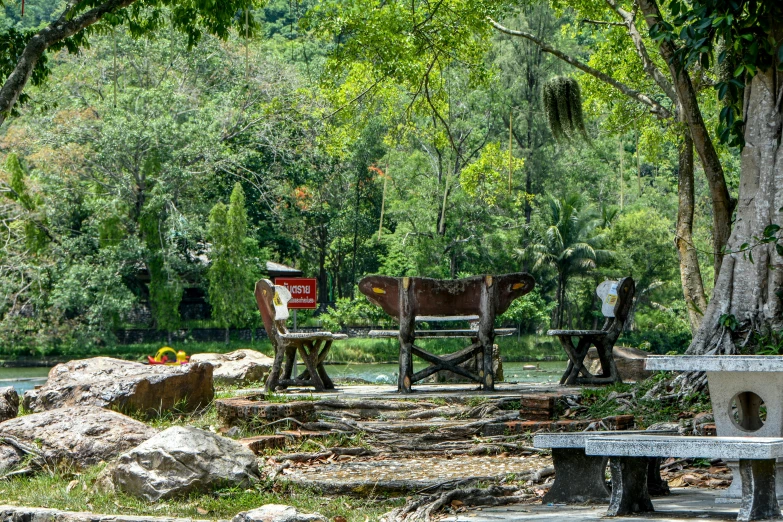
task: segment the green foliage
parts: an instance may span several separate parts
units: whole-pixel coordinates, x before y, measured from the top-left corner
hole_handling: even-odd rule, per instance
[[[496,318],[496,322],[497,326],[506,325],[518,326],[522,332],[534,332],[548,329],[550,321],[551,314],[555,306],[555,302],[548,302],[542,297],[540,289],[537,287],[531,292],[513,301],[507,310]]]
[[[240,183],[236,183],[230,197],[230,204],[228,208],[222,203],[217,203],[210,212],[208,226],[208,236],[211,241],[210,266],[208,274],[209,286],[209,300],[212,307],[212,317],[224,328],[246,326],[254,315],[253,310],[252,289],[256,278],[251,264],[246,245],[247,231],[247,218],[244,193]]]
[[[499,193],[509,190],[505,179],[510,179],[514,172],[521,170],[524,166],[524,159],[510,157],[510,151],[502,152],[499,143],[490,143],[483,148],[479,157],[462,171],[460,178],[460,184],[467,194],[475,197],[485,204],[493,205],[497,203]]]
[[[783,46],[776,26],[783,17],[783,4],[776,0],[698,0],[690,2],[675,0],[667,4],[672,21],[661,20],[650,30],[653,38],[674,43],[676,47],[675,57],[683,68],[698,64],[707,71],[717,62],[718,67],[726,68],[728,62],[735,68],[729,79],[725,73],[716,85],[718,96],[727,105],[721,110],[718,134],[721,141],[733,146],[744,146],[743,95],[745,87],[759,70],[777,69],[783,71]]]
[[[382,326],[392,326],[395,322],[379,307],[372,304],[365,298],[360,297],[356,299],[342,298],[336,300],[334,305],[327,310],[327,312],[319,316],[323,326],[328,330],[335,331],[341,331],[347,326],[351,325]]]
[[[573,140],[579,138],[589,141],[585,126],[582,108],[581,91],[578,83],[575,79],[567,77],[555,77],[543,85],[543,105],[545,109],[550,129],[556,140]]]

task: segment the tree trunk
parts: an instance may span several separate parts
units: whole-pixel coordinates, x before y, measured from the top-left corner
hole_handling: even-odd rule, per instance
[[[681,64],[675,53],[675,48],[671,41],[661,40],[659,47],[660,54],[669,67],[679,107],[679,119],[688,125],[694,145],[697,151],[707,179],[713,208],[713,244],[715,279],[719,278],[724,247],[727,243],[731,229],[731,218],[733,207],[725,180],[723,169],[698,105],[697,94],[687,70]],[[662,18],[656,0],[638,0],[639,5],[645,17],[648,27],[652,27]]]
[[[692,233],[694,214],[694,166],[693,143],[687,128],[683,134],[683,142],[680,147],[679,159],[678,194],[679,199],[675,241],[678,253],[682,286],[692,334],[698,330],[707,305],[697,253],[693,243]]]
[[[778,293],[783,286],[783,273],[781,259],[772,243],[757,246],[751,250],[752,257],[735,252],[745,243],[756,245],[755,237],[761,237],[765,227],[771,224],[783,224],[783,214],[780,210],[783,205],[783,150],[780,146],[783,117],[783,74],[770,70],[759,72],[745,88],[750,90],[746,113],[745,146],[742,152],[741,174],[736,222],[728,244],[732,253],[725,256],[723,266],[701,326],[688,350],[687,354],[731,354],[737,351],[732,334],[719,320],[724,314],[733,315],[739,325],[733,332],[742,342],[753,332],[770,328],[778,330],[783,326],[783,318],[781,298]]]

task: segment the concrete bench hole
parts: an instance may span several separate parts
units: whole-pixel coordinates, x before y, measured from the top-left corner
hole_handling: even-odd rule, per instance
[[[729,416],[734,425],[739,429],[744,431],[751,432],[759,430],[763,426],[766,419],[766,407],[762,398],[754,392],[747,391],[736,394],[731,400],[729,404]]]

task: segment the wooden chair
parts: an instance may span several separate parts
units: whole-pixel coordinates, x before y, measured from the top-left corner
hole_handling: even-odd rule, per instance
[[[534,279],[527,273],[515,273],[496,276],[478,276],[456,280],[442,280],[414,277],[369,276],[360,281],[359,288],[369,301],[381,307],[386,313],[399,320],[400,326],[399,331],[370,331],[370,337],[399,337],[400,349],[398,390],[409,394],[413,383],[419,381],[440,370],[449,370],[479,383],[484,390],[494,390],[494,376],[492,358],[494,339],[497,334],[513,334],[513,329],[498,330],[494,328],[495,316],[506,311],[513,300],[531,291],[535,285]],[[429,316],[465,319],[473,314],[478,314],[478,329],[464,330],[415,330],[416,317]],[[469,338],[473,342],[467,347],[451,355],[437,356],[427,352],[414,344],[417,337],[446,337]],[[482,360],[478,374],[464,368],[459,365],[481,354]],[[413,354],[430,363],[429,367],[414,373],[412,359]]]
[[[602,330],[548,330],[547,335],[558,337],[569,358],[568,366],[560,381],[560,384],[572,385],[577,384],[604,384],[622,382],[613,357],[613,348],[622,331],[632,304],[636,286],[632,278],[628,277],[615,281],[604,281],[595,291],[602,300],[602,313],[606,319]],[[601,375],[593,375],[584,367],[584,360],[591,346],[595,345],[601,365]],[[573,338],[578,338],[578,343],[574,347]]]
[[[328,332],[289,332],[285,325],[288,313],[286,304],[290,295],[285,287],[273,285],[271,281],[263,279],[256,282],[255,293],[256,301],[263,320],[266,332],[274,348],[274,363],[266,382],[266,391],[273,391],[291,386],[312,386],[319,391],[334,389],[334,384],[325,371],[323,363],[331,347],[332,341],[346,339],[347,335]],[[291,377],[297,352],[301,356],[306,368],[299,376]]]

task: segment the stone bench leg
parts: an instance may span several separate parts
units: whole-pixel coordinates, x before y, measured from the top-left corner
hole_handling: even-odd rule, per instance
[[[555,479],[551,488],[544,496],[542,500],[544,504],[553,503],[578,504],[589,502],[604,503],[610,499],[610,492],[606,485],[605,473],[607,458],[599,456],[587,456],[582,448],[552,448],[553,465],[555,470]]]
[[[740,472],[742,483],[742,501],[737,520],[742,522],[756,520],[762,520],[780,517],[781,512],[778,504],[775,485],[776,460],[740,460]]]
[[[664,496],[670,494],[670,490],[667,482],[662,479],[660,468],[661,464],[664,459],[659,457],[647,457],[648,462],[647,475],[647,485],[649,496]]]
[[[610,517],[627,515],[634,513],[653,512],[654,508],[648,492],[647,482],[649,458],[644,457],[611,457],[610,466],[612,481],[612,490],[609,508],[606,515]]]

